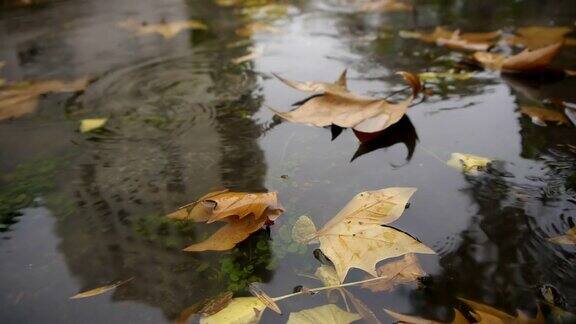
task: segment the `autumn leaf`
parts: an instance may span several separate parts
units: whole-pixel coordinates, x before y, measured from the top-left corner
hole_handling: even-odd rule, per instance
[[[391,12],[408,11],[412,11],[414,8],[412,4],[403,1],[393,0],[370,0],[363,3],[359,6],[359,11],[364,12]]]
[[[266,305],[256,297],[240,297],[236,298],[233,298],[227,306],[213,315],[202,317],[200,320],[200,324],[226,324],[230,323],[245,324],[257,323],[266,307]]]
[[[501,54],[482,52],[474,52],[473,59],[486,68],[494,70],[500,70],[506,73],[511,73],[528,72],[546,70],[549,66],[551,62],[559,52],[563,44],[560,42],[535,50],[527,49],[518,54],[508,57]]]
[[[479,323],[500,323],[504,324],[507,323],[530,324],[537,324],[546,322],[542,313],[539,311],[535,319],[533,319],[521,312],[515,317],[509,314],[487,305],[473,301],[462,298],[458,298],[462,301],[471,307],[476,316],[474,316]]]
[[[87,86],[89,82],[89,78],[81,78],[68,82],[56,80],[38,81],[15,83],[3,86],[0,90],[0,121],[11,118],[16,118],[26,114],[35,112],[37,108],[39,96],[45,94],[55,92],[74,92],[84,90]]]
[[[490,162],[492,162],[492,159],[470,154],[458,153],[452,153],[450,160],[448,160],[446,164],[454,168],[459,169],[468,174],[475,175],[480,171],[485,169]]]
[[[290,112],[280,112],[273,110],[280,117],[289,121],[321,127],[332,125],[343,127],[349,127],[361,132],[370,133],[381,131],[396,123],[403,117],[412,101],[421,87],[418,77],[410,73],[400,72],[412,88],[412,95],[400,103],[392,104],[382,99],[362,97],[352,94],[346,90],[346,84],[342,77],[336,82],[332,84],[319,82],[310,82],[304,83],[279,79],[290,86],[303,91],[322,92],[322,95],[314,96],[305,102],[296,109]]]
[[[251,283],[249,286],[249,290],[252,295],[257,298],[269,308],[275,312],[279,314],[283,314],[282,313],[279,307],[276,302],[261,289],[258,283]]]
[[[445,324],[442,322],[425,319],[419,317],[397,313],[387,309],[383,309],[386,313],[395,319],[400,323],[415,324]],[[470,323],[462,313],[456,309],[454,309],[455,316],[453,320],[448,323],[457,324],[466,324]]]
[[[550,241],[557,244],[574,245],[576,244],[576,227],[574,227],[569,230],[568,230],[566,234],[551,238],[547,239]]]
[[[568,118],[561,112],[555,110],[538,107],[527,106],[523,106],[520,110],[522,114],[529,116],[534,124],[541,126],[547,126],[546,122],[554,122],[560,125],[567,125],[569,122]]]
[[[248,53],[239,57],[232,59],[232,63],[236,65],[238,65],[248,61],[251,61],[259,57],[263,54],[264,50],[264,47],[260,46],[256,46],[258,47],[253,47],[249,48]]]
[[[350,268],[359,268],[377,277],[376,265],[379,261],[389,258],[400,256],[409,253],[418,253],[435,254],[432,250],[411,236],[394,228],[382,225],[392,222],[400,217],[409,199],[416,190],[415,188],[393,188],[384,189],[359,193],[333,218],[316,233],[316,237],[320,242],[320,249],[334,264],[339,280],[343,282]]]
[[[186,247],[184,251],[193,252],[210,250],[219,251],[231,249],[238,243],[244,240],[252,233],[260,229],[268,222],[274,220],[282,214],[284,210],[277,200],[277,192],[261,193],[232,192],[225,190],[210,193],[202,197],[197,201],[182,207],[166,216],[172,219],[211,223],[217,221],[227,222],[224,226],[220,228],[206,240]]]
[[[305,82],[293,81],[285,79],[274,73],[272,73],[273,75],[285,84],[295,89],[306,92],[310,92],[318,94],[325,93],[349,93],[349,90],[347,88],[347,78],[346,80],[347,71],[348,70],[344,69],[337,80],[332,83],[323,82],[317,81],[309,81]]]
[[[93,289],[83,292],[77,294],[69,298],[72,299],[78,299],[96,296],[104,293],[114,289],[134,279],[133,276],[132,278],[109,285],[104,286]]]
[[[290,313],[287,324],[347,324],[355,321],[361,319],[361,316],[355,313],[351,313],[343,310],[336,305],[332,304],[325,305],[303,310],[302,311]]]
[[[102,127],[105,125],[108,119],[106,118],[96,118],[92,119],[85,119],[81,120],[80,128],[80,132],[83,133],[87,133],[93,131]]]
[[[189,318],[194,314],[199,314],[203,316],[209,316],[214,314],[225,308],[231,301],[233,296],[232,292],[224,292],[216,296],[195,304],[183,310],[175,322],[177,324],[183,324],[187,323]]]
[[[370,289],[372,292],[391,291],[396,285],[414,282],[419,278],[427,274],[420,266],[418,260],[414,254],[410,253],[405,255],[402,259],[382,265],[377,270],[377,277],[383,278],[382,280],[363,283],[362,287]]]
[[[270,24],[261,22],[253,22],[235,30],[236,34],[243,37],[249,37],[256,33],[267,32],[272,33],[276,33],[280,32],[280,29]]]
[[[501,35],[500,31],[477,33],[462,33],[458,30],[453,31],[437,26],[433,32],[429,33],[406,31],[400,31],[399,35],[403,38],[409,38],[418,39],[427,43],[434,43],[437,45],[457,50],[486,51],[492,45],[494,40]]]
[[[376,316],[372,310],[361,300],[352,294],[352,293],[345,289],[342,290],[352,303],[354,307],[363,320],[364,323],[371,324],[381,324],[381,323]]]
[[[536,49],[548,46],[556,43],[563,42],[567,45],[576,45],[576,39],[572,38],[566,38],[566,35],[572,32],[572,28],[568,27],[531,26],[529,27],[522,27],[517,29],[515,35],[505,38],[505,41],[513,45],[518,45],[526,47],[530,49]]]
[[[118,26],[122,28],[133,32],[140,36],[153,34],[156,33],[161,35],[166,39],[172,38],[184,30],[192,29],[193,30],[207,30],[208,28],[205,24],[197,20],[175,21],[167,23],[152,24],[140,23],[129,18],[128,20],[118,23]]]

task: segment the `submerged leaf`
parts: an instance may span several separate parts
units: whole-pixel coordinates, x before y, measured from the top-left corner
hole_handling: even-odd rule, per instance
[[[457,153],[452,153],[451,157],[449,161],[447,161],[447,165],[461,170],[466,173],[474,175],[478,173],[478,171],[485,169],[488,164],[493,161],[491,159],[471,154]]]
[[[18,83],[10,84],[0,88],[0,121],[6,119],[19,117],[25,114],[34,112],[37,108],[39,96],[45,94],[53,92],[74,92],[84,90],[87,86],[89,82],[89,78],[82,78],[68,82],[56,80],[40,81]]]
[[[91,297],[99,295],[114,289],[117,287],[122,285],[134,279],[134,277],[121,281],[113,284],[100,287],[83,292],[77,294],[69,298],[72,299],[77,299]]]
[[[167,23],[152,24],[142,23],[130,19],[123,22],[118,23],[118,26],[127,30],[134,32],[138,35],[148,35],[156,33],[161,35],[166,39],[172,38],[184,30],[192,29],[193,30],[206,30],[208,29],[207,25],[199,21],[195,20],[175,21]]]
[[[297,312],[290,313],[287,324],[347,324],[355,321],[361,319],[361,316],[355,313],[346,312],[334,304],[330,304],[304,310]]]
[[[405,206],[409,199],[416,190],[415,188],[389,188],[379,190],[362,192],[357,195],[333,218],[317,233],[320,243],[320,249],[334,264],[339,280],[343,282],[350,268],[359,268],[377,277],[375,266],[378,262],[385,259],[403,255],[409,253],[418,253],[435,254],[432,250],[411,236],[394,228],[382,225],[387,224],[399,218],[404,210]]]
[[[387,263],[377,269],[377,277],[383,278],[381,280],[371,281],[362,284],[362,287],[370,289],[372,292],[389,291],[393,289],[396,285],[414,282],[419,278],[427,274],[420,266],[418,260],[414,254],[410,253],[405,255],[402,259],[393,262]]]
[[[546,126],[546,122],[555,122],[559,125],[563,124],[567,125],[569,122],[568,118],[561,112],[555,110],[538,107],[527,106],[523,106],[521,109],[521,113],[529,116],[532,120],[534,124],[541,126]]]
[[[85,119],[81,120],[80,127],[80,132],[83,133],[87,133],[93,131],[102,127],[105,125],[108,119],[106,118],[96,118],[92,119]]]
[[[313,243],[317,243],[317,240],[314,240],[316,233],[316,228],[313,222],[308,216],[302,215],[297,220],[294,225],[292,229],[292,237],[294,241],[300,243],[304,244]]]
[[[576,245],[576,227],[574,227],[567,231],[566,235],[561,235],[556,237],[550,238],[548,240],[554,243],[559,244],[572,245]]]
[[[200,319],[200,324],[226,324],[230,323],[243,324],[250,324],[258,322],[266,306],[262,301],[255,297],[240,297],[236,298],[233,298],[231,302],[223,309],[212,315],[204,317]]]
[[[304,83],[289,81],[285,82],[291,86],[301,90],[318,92],[323,91],[322,95],[312,97],[292,112],[280,112],[274,111],[277,115],[289,121],[321,127],[329,126],[333,124],[342,127],[349,127],[361,132],[370,133],[381,131],[396,123],[403,117],[416,94],[416,90],[421,88],[417,77],[410,73],[404,72],[403,76],[409,83],[414,91],[410,97],[397,104],[392,104],[384,100],[357,96],[345,90],[345,82],[332,84],[317,82]]]

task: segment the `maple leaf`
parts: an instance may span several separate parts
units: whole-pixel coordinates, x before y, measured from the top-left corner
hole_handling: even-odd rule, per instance
[[[276,192],[260,193],[232,192],[225,190],[210,193],[202,197],[197,201],[182,207],[167,216],[172,219],[211,223],[217,221],[227,222],[224,226],[220,228],[205,241],[188,246],[184,251],[193,252],[211,250],[220,251],[230,249],[269,222],[274,220],[282,214],[284,210],[278,201]]]
[[[403,255],[409,253],[419,253],[434,254],[435,252],[411,236],[394,228],[382,225],[392,222],[400,217],[409,199],[416,190],[415,188],[392,187],[384,189],[359,193],[334,217],[320,229],[316,233],[315,237],[319,240],[321,250],[334,264],[339,279],[342,283],[351,267],[363,270],[376,277],[376,264],[382,260]],[[309,226],[310,222],[301,222],[294,225],[303,224]]]
[[[417,76],[407,72],[399,72],[412,88],[412,94],[402,102],[393,104],[381,99],[362,97],[351,93],[346,89],[345,73],[334,83],[312,82],[300,82],[290,81],[280,78],[281,81],[290,86],[299,90],[320,93],[321,95],[314,96],[307,100],[296,109],[290,112],[279,112],[272,109],[278,116],[289,121],[321,127],[335,125],[348,128],[367,133],[374,133],[385,129],[399,121],[404,115],[413,99],[421,89],[421,85]]]

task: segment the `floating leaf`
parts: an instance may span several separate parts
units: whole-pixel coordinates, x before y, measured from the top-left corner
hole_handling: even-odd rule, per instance
[[[138,35],[148,35],[156,33],[162,35],[166,39],[172,38],[184,30],[192,29],[193,30],[206,30],[209,28],[205,24],[197,20],[175,21],[167,23],[152,24],[142,23],[130,19],[126,21],[118,23],[118,26],[136,33]]]
[[[34,112],[37,108],[39,96],[45,94],[53,92],[74,92],[84,90],[87,86],[89,82],[89,78],[81,78],[76,80],[68,82],[56,80],[40,81],[26,82],[10,84],[0,88],[0,121],[11,118],[16,118],[26,114]]]
[[[377,277],[383,278],[380,280],[367,282],[362,284],[362,287],[370,289],[372,292],[389,291],[393,289],[396,285],[414,282],[419,278],[426,274],[420,266],[418,260],[414,254],[410,253],[405,255],[402,259],[382,265],[377,270]]]
[[[566,235],[561,235],[556,237],[550,238],[548,240],[554,243],[561,244],[572,245],[576,245],[576,227],[574,227],[567,231]]]
[[[316,233],[320,243],[320,249],[334,264],[339,280],[343,282],[350,268],[359,268],[377,277],[375,266],[378,262],[385,259],[403,255],[409,253],[420,253],[435,254],[432,250],[411,236],[394,228],[382,225],[387,224],[399,218],[404,210],[405,206],[409,199],[416,190],[415,188],[402,188],[398,187],[364,192],[358,194],[333,218],[321,229]]]
[[[360,132],[371,133],[381,131],[396,123],[403,117],[416,94],[415,92],[407,99],[397,104],[391,104],[382,99],[369,98],[357,96],[344,90],[346,85],[339,80],[336,84],[331,84],[316,82],[304,83],[289,81],[287,84],[298,89],[305,89],[305,91],[324,91],[323,95],[315,96],[306,101],[295,110],[290,112],[280,112],[274,111],[277,115],[289,121],[321,127],[329,126],[333,124],[342,127],[351,127]],[[419,79],[411,73],[403,73],[404,78],[408,81],[414,90],[422,87],[416,83]]]
[[[446,72],[425,72],[418,74],[419,80],[430,82],[434,82],[436,83],[446,79],[449,80],[458,80],[460,81],[467,80],[473,77],[474,73],[464,72],[457,72],[450,71]]]
[[[361,319],[361,316],[355,313],[346,312],[334,304],[330,304],[304,310],[297,312],[290,313],[287,324],[347,324],[355,321]]]
[[[571,32],[573,28],[567,27],[532,26],[528,27],[521,27],[516,30],[517,35],[512,36],[505,39],[508,43],[515,45],[520,45],[532,49],[536,49],[548,46],[556,43],[563,42],[567,45],[576,45],[576,40],[570,38],[566,39],[565,36]]]
[[[214,314],[200,319],[200,324],[226,324],[230,323],[241,324],[249,324],[258,322],[266,306],[261,300],[255,297],[239,297],[237,298],[233,298],[229,304],[225,308]]]
[[[87,133],[98,129],[104,126],[106,123],[108,119],[106,118],[96,118],[92,119],[85,119],[81,120],[80,127],[80,132],[83,133]]]
[[[522,114],[528,115],[532,120],[533,123],[540,126],[546,126],[546,122],[556,122],[558,125],[565,124],[567,125],[569,122],[568,118],[561,112],[555,110],[538,107],[527,106],[523,106],[520,110]]]
[[[452,153],[450,160],[446,162],[450,166],[461,170],[466,173],[474,175],[478,173],[478,171],[485,169],[488,164],[493,161],[491,159],[471,154],[457,153]]]
[[[370,0],[365,2],[359,6],[359,11],[364,12],[392,12],[407,11],[411,11],[415,8],[411,4],[403,1],[393,0]]]
[[[282,314],[281,310],[275,301],[263,291],[260,287],[258,283],[251,283],[249,286],[249,290],[251,294],[257,298],[269,308],[275,312],[279,314]]]
[[[77,294],[69,298],[72,299],[78,299],[96,296],[104,293],[114,289],[117,287],[122,285],[134,279],[133,276],[132,278],[109,285],[104,286],[93,289],[83,292]]]
[[[232,63],[237,65],[249,61],[253,60],[259,57],[263,54],[264,50],[265,49],[261,46],[257,46],[259,47],[254,47],[250,48],[248,54],[241,56],[236,58],[231,61]]]
[[[445,324],[441,322],[425,319],[419,317],[401,314],[392,311],[387,309],[383,309],[386,313],[395,319],[400,323],[415,324]],[[454,324],[466,324],[470,323],[462,313],[456,309],[454,309],[455,316],[453,321],[448,322]]]
[[[485,51],[492,45],[494,39],[501,35],[500,31],[480,33],[462,33],[458,30],[454,31],[449,30],[442,27],[436,27],[433,32],[429,33],[406,31],[400,31],[399,35],[403,38],[410,38],[417,39],[429,43],[434,43],[440,46],[458,50]]]
[[[509,57],[499,54],[483,52],[478,52],[473,55],[474,59],[486,68],[494,70],[501,70],[509,73],[528,72],[546,70],[549,66],[551,62],[557,55],[562,47],[562,43],[557,43],[535,50],[531,50],[527,49],[518,54]]]
[[[309,81],[305,82],[293,81],[285,79],[276,74],[273,73],[273,75],[285,84],[295,89],[306,92],[321,93],[348,93],[346,76],[348,71],[345,69],[334,83],[329,83],[317,81]]]
[[[188,307],[181,312],[178,318],[175,322],[178,324],[183,324],[187,323],[188,319],[194,314],[199,314],[203,316],[209,316],[214,314],[225,308],[231,301],[233,296],[232,292],[224,292],[214,297]]]
[[[252,22],[240,28],[235,31],[237,35],[244,37],[249,37],[256,33],[267,32],[272,33],[276,33],[280,32],[280,29],[270,24],[261,22]]]
[[[294,241],[300,243],[304,244],[313,243],[317,243],[317,240],[315,240],[316,228],[313,222],[307,216],[303,215],[298,218],[293,227],[292,232],[292,237]]]
[[[320,265],[315,272],[314,276],[320,280],[324,285],[325,286],[335,286],[340,284],[340,281],[337,274],[335,269],[333,266],[325,265]]]

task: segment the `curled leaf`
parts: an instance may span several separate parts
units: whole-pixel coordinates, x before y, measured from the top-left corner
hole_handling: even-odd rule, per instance
[[[563,44],[560,42],[539,49],[533,50],[527,49],[520,53],[509,57],[506,57],[500,54],[482,52],[478,52],[473,55],[473,59],[488,69],[497,70],[501,70],[508,73],[529,72],[544,70],[548,68],[551,62],[557,55]]]
[[[275,312],[279,314],[282,314],[281,310],[275,301],[262,290],[258,283],[251,283],[249,286],[249,290],[251,294],[257,298],[269,308]]]

